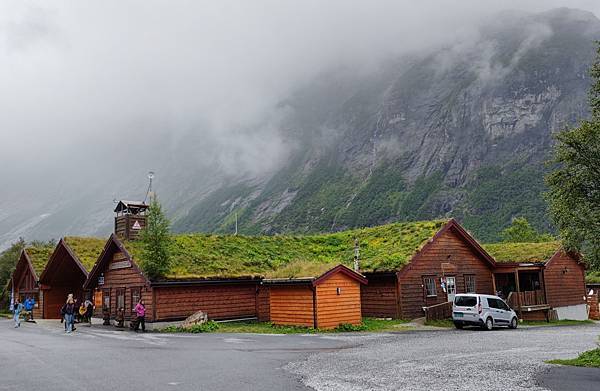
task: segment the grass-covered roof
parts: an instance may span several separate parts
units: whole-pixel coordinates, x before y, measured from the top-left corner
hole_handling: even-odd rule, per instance
[[[396,270],[408,263],[414,254],[443,227],[447,220],[396,223],[375,227],[350,230],[328,234],[299,236],[293,235],[263,236],[225,235],[203,234],[199,233],[174,235],[172,243],[172,267],[166,278],[184,279],[189,278],[216,277],[263,276],[274,278],[309,277],[318,276],[330,268],[339,264],[352,265],[354,254],[354,238],[359,239],[361,271],[375,271]],[[136,262],[140,263],[143,254],[141,241],[124,243]]]
[[[560,242],[556,241],[549,241],[551,242],[531,243],[502,243],[484,244],[483,247],[497,262],[504,263],[512,262],[525,263],[535,263],[548,261],[560,247]]]
[[[91,270],[103,249],[106,243],[106,239],[90,237],[65,237],[64,240],[78,258],[85,268],[88,273]]]
[[[54,244],[50,243],[33,243],[35,244],[28,245],[25,250],[29,258],[38,277],[39,277],[45,268],[51,255],[55,248]]]
[[[600,271],[591,271],[586,274],[586,283],[591,284],[600,284]]]

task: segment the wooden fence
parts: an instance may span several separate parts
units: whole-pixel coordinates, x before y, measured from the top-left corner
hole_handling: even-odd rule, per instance
[[[511,291],[507,299],[507,304],[512,308],[516,309],[520,306],[532,306],[543,305],[547,304],[545,298],[543,290],[536,290],[534,291],[512,292]]]
[[[452,317],[452,302],[446,302],[427,307],[424,307],[426,321],[448,319]]]

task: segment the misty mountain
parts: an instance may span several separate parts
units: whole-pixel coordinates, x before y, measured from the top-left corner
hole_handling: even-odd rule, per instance
[[[116,137],[109,157],[105,151],[86,151],[86,159],[94,163],[86,172],[47,170],[48,185],[43,190],[26,176],[13,190],[4,192],[0,215],[0,243],[5,244],[21,236],[44,239],[68,234],[105,235],[111,231],[113,198],[143,199],[146,189],[145,174],[148,169],[156,170],[155,188],[173,221],[174,231],[234,232],[236,216],[240,233],[322,232],[389,222],[455,216],[480,239],[491,240],[515,216],[526,216],[539,230],[553,230],[545,211],[543,178],[553,143],[552,134],[587,116],[588,69],[595,56],[595,39],[600,39],[600,22],[592,13],[570,9],[558,9],[541,13],[505,12],[486,20],[469,34],[437,46],[413,50],[362,69],[340,65],[322,72],[293,89],[267,114],[236,125],[240,129],[223,137],[213,131],[197,132],[213,125],[202,121],[190,122],[176,137],[157,131],[155,137]],[[161,129],[169,127],[169,117],[157,122],[140,122],[131,126]],[[233,114],[246,109],[232,102],[228,112]],[[77,181],[68,180],[75,175],[84,176]],[[118,156],[128,156],[126,165]]]

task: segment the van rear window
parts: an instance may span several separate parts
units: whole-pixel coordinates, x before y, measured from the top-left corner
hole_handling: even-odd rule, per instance
[[[455,299],[455,305],[459,306],[472,307],[477,305],[477,297],[475,296],[457,296]]]

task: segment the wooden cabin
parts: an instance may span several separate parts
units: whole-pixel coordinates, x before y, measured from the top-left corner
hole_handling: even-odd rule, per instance
[[[367,280],[361,275],[343,265],[338,265],[318,277],[308,278],[292,278],[266,279],[262,283],[269,287],[270,303],[270,319],[272,323],[280,325],[289,325],[328,329],[335,328],[342,324],[360,325],[362,321],[360,288],[362,284],[367,284]]]
[[[497,293],[504,298],[512,308],[516,310],[521,318],[531,320],[565,319],[582,320],[587,319],[585,275],[585,266],[579,254],[570,253],[563,250],[559,242],[544,242],[542,243],[500,243],[484,245],[486,249],[493,256],[497,263],[494,273],[494,279]]]
[[[94,264],[105,244],[105,240],[96,238],[74,237],[66,237],[61,239],[52,253],[39,279],[41,289],[44,297],[43,308],[43,318],[56,319],[61,318],[60,311],[68,294],[73,294],[76,299],[81,302],[90,297],[85,292],[83,286],[88,277],[88,272]]]
[[[600,320],[600,283],[594,282],[586,282],[587,299],[587,303],[589,310],[589,319]]]
[[[18,297],[22,304],[28,297],[34,298],[36,303],[33,312],[34,318],[42,318],[43,314],[44,296],[39,284],[39,277],[46,265],[52,251],[52,246],[46,245],[40,245],[38,246],[29,246],[22,250],[20,254],[19,259],[9,281],[8,288],[11,293],[11,301]]]
[[[266,309],[259,304],[265,298],[260,295],[260,276],[240,276],[222,277],[214,275],[195,275],[185,272],[180,275],[175,274],[184,270],[174,265],[171,274],[159,280],[152,280],[140,270],[139,263],[142,259],[141,247],[139,243],[121,241],[114,233],[106,243],[103,250],[89,275],[84,288],[93,291],[96,298],[96,316],[107,314],[112,320],[116,317],[118,309],[124,309],[126,322],[135,317],[133,307],[141,297],[145,301],[147,323],[183,320],[195,312],[201,310],[207,313],[210,319],[217,320],[255,318],[269,318],[259,312]],[[195,259],[196,253],[194,247],[199,243],[191,242],[188,247],[178,248],[175,258]]]
[[[492,273],[495,263],[493,259],[464,228],[453,219],[443,221],[404,223],[403,228],[397,232],[391,232],[389,240],[397,240],[396,247],[405,251],[395,251],[393,262],[384,260],[373,262],[361,260],[361,270],[368,280],[368,284],[361,287],[362,316],[413,319],[437,312],[436,317],[442,318],[451,315],[451,303],[456,294],[474,292],[485,294],[493,294],[494,290]]]

